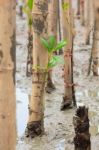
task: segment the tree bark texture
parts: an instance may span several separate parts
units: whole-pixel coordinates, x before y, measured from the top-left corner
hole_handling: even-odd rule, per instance
[[[0,0],[0,150],[15,150],[16,144],[16,110],[15,91],[15,47],[16,43],[15,42],[15,9],[16,1],[12,0]]]
[[[46,49],[44,47],[41,42],[41,37],[46,38],[47,38],[47,29],[48,23],[47,19],[48,15],[48,0],[36,0],[34,1],[33,14],[33,69],[32,86],[32,92],[31,99],[29,105],[29,118],[27,126],[27,136],[32,137],[32,138],[36,136],[41,135],[44,131],[44,98],[45,84],[46,80],[47,72],[46,68],[48,63],[48,53]]]
[[[73,35],[74,37],[73,33],[74,35],[73,30],[73,18],[72,18],[73,16],[71,12],[72,12],[71,9],[72,9],[71,2],[70,0],[64,0],[62,5],[67,4],[65,3],[69,4],[68,10],[67,8],[66,10],[62,9],[63,11],[62,21],[63,25],[63,39],[67,39],[68,42],[64,49],[64,58],[65,62],[64,69],[64,75],[65,87],[65,91],[62,104],[61,106],[61,110],[63,110],[69,107],[70,107],[70,106],[72,103],[74,99],[74,91],[73,76]]]
[[[95,17],[94,24],[94,29],[93,42],[92,53],[93,67],[93,73],[96,77],[97,76],[99,75],[99,2],[96,0],[94,2],[94,13]]]

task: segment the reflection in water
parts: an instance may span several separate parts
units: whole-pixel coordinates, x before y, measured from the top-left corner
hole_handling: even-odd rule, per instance
[[[27,122],[28,114],[28,95],[20,91],[22,90],[18,88],[16,90],[17,107],[17,132],[18,136],[22,136],[24,134]],[[20,103],[17,102],[21,101],[20,102]]]
[[[59,142],[56,146],[55,150],[65,150],[65,139],[63,139],[60,141]]]
[[[76,97],[91,97],[95,98],[99,97],[99,90],[98,89],[96,90],[89,90],[85,89],[84,91],[80,91],[76,92]]]

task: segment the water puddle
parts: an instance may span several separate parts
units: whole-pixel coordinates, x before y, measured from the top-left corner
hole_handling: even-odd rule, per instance
[[[80,97],[84,96],[84,93],[81,91],[75,93],[76,97]]]
[[[66,140],[64,139],[63,139],[60,141],[59,142],[56,146],[55,150],[67,150],[65,148],[65,144]]]
[[[22,137],[25,131],[26,126],[28,117],[28,95],[27,94],[22,92],[21,89],[17,88],[16,91],[17,106],[17,133],[20,138],[21,135]]]
[[[95,98],[99,97],[99,90],[95,89],[97,90],[87,90],[87,89],[83,91],[76,92],[76,97],[79,97],[77,98],[82,97],[89,97],[93,98],[97,97]]]

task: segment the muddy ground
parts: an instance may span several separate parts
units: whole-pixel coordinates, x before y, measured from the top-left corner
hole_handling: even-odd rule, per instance
[[[17,150],[70,150],[74,150],[73,138],[74,136],[74,130],[72,120],[73,120],[73,116],[75,113],[76,108],[70,109],[63,112],[60,111],[60,107],[64,91],[64,83],[62,77],[62,66],[59,66],[54,69],[53,78],[54,82],[56,86],[56,90],[51,94],[46,94],[45,99],[45,134],[41,137],[36,138],[31,140],[32,139],[25,139],[24,137],[24,133],[26,126],[28,115],[28,96],[30,95],[31,91],[31,78],[27,78],[26,75],[26,69],[27,47],[27,24],[26,19],[21,19],[17,14],[17,55],[16,53],[17,59],[16,84],[17,106],[17,131],[18,135],[17,146]],[[77,103],[78,106],[84,104],[89,107],[90,125],[90,129],[92,145],[92,150],[99,150],[99,95],[99,77],[93,77],[92,73],[89,77],[87,75],[89,60],[91,49],[91,45],[88,45],[88,46],[84,44],[84,35],[85,29],[80,24],[78,20],[77,19],[75,23],[76,25],[76,35],[74,43],[74,80],[77,85],[75,88],[76,97]]]

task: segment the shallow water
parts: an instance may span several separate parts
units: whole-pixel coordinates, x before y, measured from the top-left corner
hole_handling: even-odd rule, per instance
[[[21,89],[17,88],[16,91],[17,106],[17,133],[19,137],[23,136],[24,134],[27,122],[28,114],[28,95],[27,94],[22,92]]]
[[[56,146],[55,150],[67,150],[65,148],[65,144],[66,140],[64,139],[60,140],[59,142]]]

